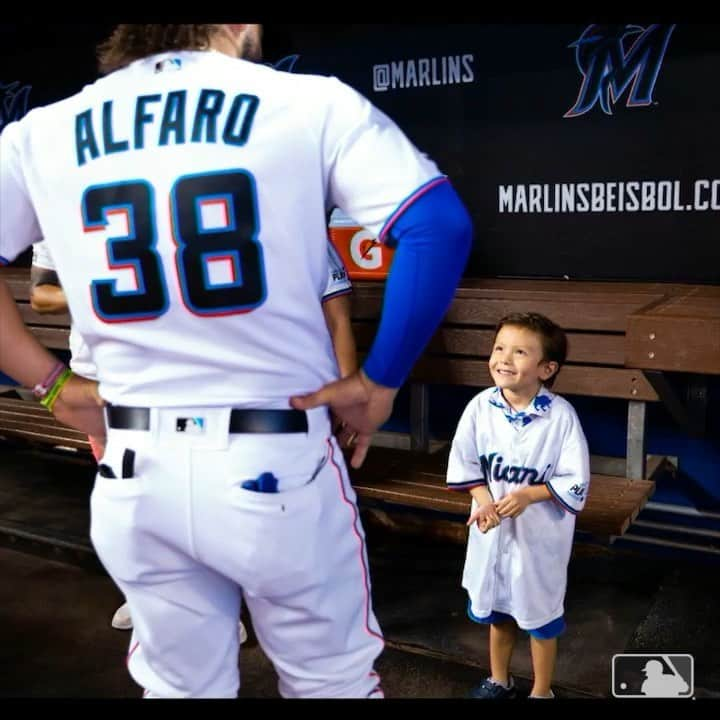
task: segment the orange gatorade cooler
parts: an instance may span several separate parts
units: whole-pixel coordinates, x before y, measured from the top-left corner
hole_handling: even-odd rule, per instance
[[[367,230],[359,225],[351,218],[342,214],[337,208],[331,215],[329,226],[329,232],[330,238],[343,261],[351,280],[384,280],[388,274],[394,251],[381,243]]]

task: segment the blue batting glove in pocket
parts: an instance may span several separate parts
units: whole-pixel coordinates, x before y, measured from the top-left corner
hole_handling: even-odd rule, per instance
[[[242,483],[242,487],[245,489],[258,492],[271,493],[278,493],[278,479],[271,473],[267,472],[261,474],[257,479],[251,480],[247,480]]]

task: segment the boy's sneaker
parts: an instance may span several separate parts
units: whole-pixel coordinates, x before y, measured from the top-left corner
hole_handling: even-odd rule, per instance
[[[487,678],[476,688],[471,691],[470,697],[476,699],[495,699],[499,700],[506,699],[514,699],[517,695],[517,691],[511,676],[509,687],[506,688],[502,685],[492,680],[492,678]]]

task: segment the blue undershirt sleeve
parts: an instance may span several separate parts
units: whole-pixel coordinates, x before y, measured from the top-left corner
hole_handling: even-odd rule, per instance
[[[416,199],[394,219],[390,228],[385,228],[387,245],[397,247],[386,285],[382,312],[377,334],[363,366],[364,371],[371,380],[382,385],[395,388],[402,385],[419,356],[433,335],[450,305],[468,258],[472,242],[472,224],[468,211],[448,181],[438,184]]]

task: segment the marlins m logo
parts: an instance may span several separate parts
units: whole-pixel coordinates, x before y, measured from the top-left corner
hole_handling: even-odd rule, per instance
[[[0,83],[0,130],[9,123],[18,120],[26,114],[29,100],[29,96],[31,89],[31,85],[21,85],[19,81],[15,81],[8,84]]]
[[[645,28],[635,25],[593,25],[588,26],[577,41],[568,46],[575,49],[576,64],[584,79],[576,101],[572,108],[565,113],[564,118],[576,117],[587,112],[599,102],[604,113],[612,115],[612,105],[616,104],[632,81],[632,86],[627,99],[627,108],[651,105],[654,88],[674,25],[653,24]],[[626,45],[630,43],[626,38],[633,38],[632,43],[626,50]]]

